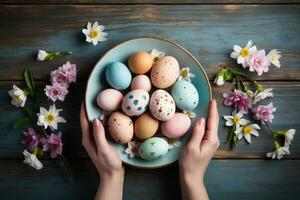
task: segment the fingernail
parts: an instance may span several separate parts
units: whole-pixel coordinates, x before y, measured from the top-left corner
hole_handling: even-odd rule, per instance
[[[199,125],[202,127],[206,126],[205,125],[205,118],[201,117],[199,121]]]
[[[100,122],[97,117],[96,119],[95,117],[94,122],[96,126],[100,126]]]

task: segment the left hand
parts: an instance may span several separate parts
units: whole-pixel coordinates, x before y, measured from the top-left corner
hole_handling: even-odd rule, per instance
[[[124,173],[125,171],[121,161],[120,157],[114,147],[110,145],[106,139],[105,135],[105,131],[103,126],[99,119],[94,119],[91,128],[85,112],[84,104],[83,102],[81,106],[80,119],[82,131],[82,144],[86,150],[88,154],[96,168],[101,178],[101,180],[95,199],[98,200],[109,200],[107,199],[121,200],[123,191]]]

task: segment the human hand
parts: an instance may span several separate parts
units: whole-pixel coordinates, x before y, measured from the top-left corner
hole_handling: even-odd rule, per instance
[[[123,184],[125,171],[120,158],[114,147],[110,145],[106,139],[105,135],[105,131],[103,126],[99,119],[94,119],[91,127],[85,112],[84,103],[82,103],[81,107],[80,118],[82,133],[82,144],[87,152],[92,161],[96,168],[101,178],[101,182],[95,199],[122,199]]]
[[[207,127],[205,131],[205,119],[201,117],[196,122],[193,130],[193,134],[190,140],[182,151],[179,162],[180,170],[180,176],[182,191],[183,199],[187,199],[191,200],[198,199],[209,199],[205,189],[204,184],[204,176],[206,169],[217,149],[219,145],[218,133],[218,129],[219,119],[216,101],[213,99],[210,103],[209,114],[208,118]]]

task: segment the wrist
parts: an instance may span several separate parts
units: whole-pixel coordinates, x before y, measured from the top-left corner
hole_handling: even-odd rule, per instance
[[[204,174],[203,174],[199,172],[195,173],[196,172],[186,172],[182,170],[180,170],[180,180],[182,185],[185,185],[190,187],[195,186],[200,186],[204,185]]]
[[[118,183],[119,184],[123,184],[124,178],[124,173],[125,175],[124,169],[122,169],[120,170],[107,173],[101,173],[101,184],[106,183],[110,183],[114,184]]]
[[[101,175],[100,184],[95,198],[96,200],[101,199],[112,199],[121,200],[123,195],[123,191],[124,173],[124,169],[120,171],[116,171],[108,173],[102,173]]]

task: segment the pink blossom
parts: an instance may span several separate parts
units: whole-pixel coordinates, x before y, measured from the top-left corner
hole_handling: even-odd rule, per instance
[[[61,67],[64,69],[65,73],[67,76],[68,81],[69,83],[76,82],[77,73],[76,64],[72,64],[68,61]]]
[[[52,133],[49,138],[49,135],[47,138],[43,138],[40,140],[43,145],[43,151],[50,151],[50,157],[53,158],[57,158],[57,156],[62,154],[63,146],[63,144],[61,140],[61,132],[57,133],[59,134],[54,134]]]
[[[22,141],[20,142],[23,144],[28,145],[27,149],[30,151],[34,151],[32,150],[35,149],[39,144],[39,140],[40,138],[32,128],[28,128],[28,132],[26,132],[24,131],[23,133],[26,138]]]
[[[54,82],[53,85],[49,86],[51,85],[46,85],[45,90],[44,88],[45,92],[46,96],[48,96],[54,103],[58,98],[60,101],[64,101],[65,97],[68,93],[68,91],[66,87],[56,82]]]
[[[239,90],[235,90],[234,92],[228,92],[223,94],[223,98],[225,98],[224,103],[227,106],[233,106],[238,109],[239,112],[246,113],[248,112],[248,109],[252,108],[251,101],[247,95],[248,94],[246,94]]]
[[[51,82],[54,83],[58,83],[64,86],[64,87],[68,87],[70,83],[74,82],[76,81],[77,73],[76,64],[72,64],[68,61],[62,66],[58,68],[58,69],[51,72]]]
[[[65,87],[68,87],[69,85],[69,83],[67,75],[65,72],[65,70],[61,67],[58,68],[58,69],[51,72],[51,80],[52,84],[54,83],[58,83]]]
[[[253,118],[257,120],[261,120],[263,122],[272,122],[272,120],[274,117],[274,115],[272,113],[276,111],[276,109],[277,108],[273,107],[273,103],[271,103],[267,105],[260,105],[257,107],[252,109],[252,111],[254,114]]]
[[[269,67],[270,63],[268,57],[266,55],[265,50],[260,50],[258,51],[252,55],[248,63],[249,66],[249,70],[252,72],[256,71],[257,72],[259,76],[263,74],[263,72],[265,72],[269,71]]]

